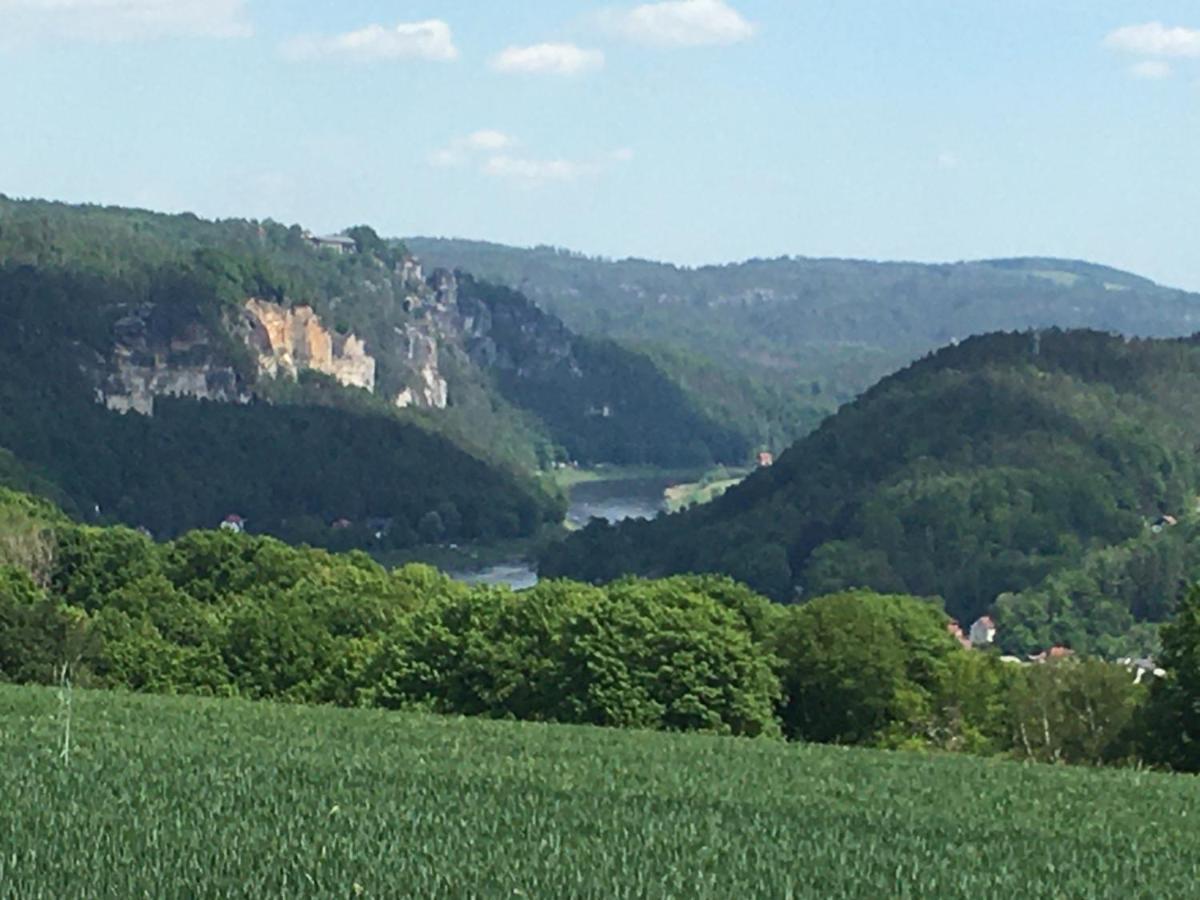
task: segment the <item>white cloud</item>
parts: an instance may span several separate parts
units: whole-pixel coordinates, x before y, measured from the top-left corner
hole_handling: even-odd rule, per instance
[[[1114,30],[1105,39],[1105,45],[1115,50],[1151,57],[1200,57],[1200,29],[1180,27],[1168,27],[1156,21],[1138,25],[1131,25]]]
[[[319,36],[300,36],[289,39],[281,47],[282,56],[293,61],[341,59],[357,62],[370,62],[408,60],[451,61],[459,57],[450,26],[444,21],[435,19],[420,22],[404,23],[389,27],[373,24],[358,30],[337,35]]]
[[[498,130],[483,129],[453,140],[446,146],[431,153],[428,158],[429,165],[444,168],[460,168],[468,166],[487,176],[510,181],[525,186],[535,186],[554,182],[565,183],[599,175],[616,166],[632,162],[635,152],[629,148],[619,148],[611,152],[588,159],[542,158],[516,152],[522,143],[514,137]]]
[[[634,158],[633,150],[622,148],[593,160],[541,159],[508,155],[496,155],[487,159],[480,170],[486,175],[510,181],[526,187],[534,187],[550,183],[567,183],[600,175],[617,165],[627,163]]]
[[[496,177],[533,182],[556,181],[572,181],[587,173],[589,169],[589,165],[562,159],[552,159],[544,160],[523,158],[502,155],[490,158],[483,164],[482,171],[486,174]]]
[[[0,20],[3,24],[0,42],[53,37],[105,42],[131,41],[175,37],[233,38],[250,36],[252,29],[246,17],[246,0],[0,0]]]
[[[940,168],[948,170],[953,170],[961,167],[961,158],[955,153],[951,151],[944,151],[937,156],[937,163]]]
[[[492,68],[499,72],[574,75],[603,67],[605,60],[603,52],[596,50],[588,50],[570,43],[544,43],[536,45],[508,47],[491,61]]]
[[[471,149],[492,151],[505,149],[513,146],[517,143],[514,138],[500,131],[484,129],[472,133],[465,138],[465,142]]]
[[[447,146],[433,152],[429,158],[430,164],[439,167],[453,167],[465,165],[480,153],[494,153],[512,148],[518,144],[515,138],[500,131],[489,129],[482,129],[453,141]]]
[[[631,41],[660,46],[697,46],[734,44],[750,39],[757,32],[757,28],[724,0],[664,0],[664,2],[647,3],[626,11],[609,11],[605,17],[610,29]]]
[[[1143,80],[1161,80],[1171,76],[1173,70],[1169,63],[1158,60],[1147,60],[1129,67],[1129,72],[1132,77]]]

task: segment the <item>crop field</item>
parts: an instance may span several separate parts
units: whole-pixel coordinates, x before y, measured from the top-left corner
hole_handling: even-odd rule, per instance
[[[76,692],[71,706],[71,756],[62,759],[64,718],[54,690],[0,687],[0,894],[1,898],[268,897],[982,897],[1141,898],[1196,897],[1200,884],[1200,780],[1138,772],[1035,767],[958,757],[892,754],[776,743],[203,700]]]

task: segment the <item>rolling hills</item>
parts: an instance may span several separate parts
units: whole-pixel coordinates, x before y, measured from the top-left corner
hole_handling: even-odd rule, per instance
[[[884,380],[783,454],[773,468],[761,470],[706,507],[659,519],[614,527],[597,522],[544,555],[541,573],[602,581],[630,572],[653,576],[686,571],[725,572],[784,602],[852,587],[943,597],[950,614],[965,621],[991,610],[999,597],[1033,589],[1057,571],[1083,565],[1090,554],[1146,536],[1150,525],[1166,514],[1178,521],[1196,504],[1200,344],[1195,340],[1127,340],[1094,332],[1053,331],[987,335],[947,348]],[[1140,623],[1165,618],[1186,581],[1165,571],[1154,583],[1170,586],[1151,603],[1136,591],[1083,592],[1088,600],[1060,625],[1082,650],[1101,638],[1120,638]],[[1021,612],[1022,630],[1009,632],[1010,650],[1033,651],[1036,637],[1054,633],[1060,591],[1052,590]],[[1158,565],[1178,568],[1178,554],[1142,555],[1138,579],[1147,584]]]
[[[207,221],[188,214],[171,216],[140,210],[0,198],[0,266],[72,275],[75,295],[87,290],[78,281],[106,279],[104,287],[93,286],[80,314],[92,319],[88,341],[96,387],[111,408],[151,412],[154,395],[172,394],[231,400],[268,393],[270,380],[282,389],[302,375],[321,375],[376,398],[377,406],[443,432],[472,451],[533,469],[573,453],[581,462],[609,462],[646,453],[647,431],[655,454],[677,465],[701,465],[716,458],[741,462],[750,443],[697,410],[640,354],[576,335],[515,291],[498,291],[468,275],[461,280],[449,269],[426,271],[403,247],[385,243],[366,225],[345,230],[348,237],[323,238],[271,221]],[[546,373],[555,368],[558,387],[568,381],[575,406],[569,415],[544,416]],[[602,426],[580,420],[607,407],[610,412]],[[618,433],[638,433],[640,450]],[[591,446],[598,429],[605,448]],[[639,392],[631,392],[622,382],[637,381]],[[536,410],[511,402],[515,394]],[[668,406],[673,419],[661,421]]]
[[[366,225],[346,230],[349,237],[326,239],[270,221],[213,221],[118,208],[0,199],[0,440],[0,475],[8,484],[51,496],[74,513],[137,525],[167,537],[237,513],[255,528],[298,540],[370,543],[383,530],[395,547],[421,540],[484,540],[530,534],[562,516],[562,500],[536,482],[536,473],[564,461],[703,467],[715,461],[742,462],[752,452],[750,438],[699,410],[651,358],[605,339],[578,336],[518,293],[442,269],[428,273],[402,248],[386,244]],[[354,532],[330,535],[333,522],[354,524]]]
[[[524,249],[477,241],[409,238],[407,244],[431,264],[461,266],[484,278],[516,288],[582,334],[605,336],[648,351],[709,410],[741,422],[744,432],[756,427],[760,445],[778,450],[812,429],[823,415],[852,399],[882,377],[944,345],[982,333],[1050,327],[1093,329],[1147,337],[1185,336],[1200,329],[1200,298],[1112,268],[1071,260],[1031,258],[936,265],[792,257],[688,268],[636,259],[608,260],[548,247]]]

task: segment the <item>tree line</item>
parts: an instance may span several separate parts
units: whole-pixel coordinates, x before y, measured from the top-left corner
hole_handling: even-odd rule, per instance
[[[626,578],[603,587],[549,580],[526,592],[464,586],[423,565],[387,571],[360,551],[340,555],[250,535],[197,531],[160,545],[133,530],[73,525],[45,504],[6,492],[0,519],[0,678],[14,682],[53,683],[66,662],[78,683],[95,687],[430,711],[452,714],[1007,756],[1042,761],[1095,764],[1143,762],[1186,770],[1200,769],[1195,747],[1200,733],[1200,593],[1192,593],[1163,635],[1166,677],[1147,687],[1119,666],[1088,658],[1022,666],[959,645],[939,604],[919,597],[845,591],[791,607],[776,604],[724,576],[689,575],[653,580]]]

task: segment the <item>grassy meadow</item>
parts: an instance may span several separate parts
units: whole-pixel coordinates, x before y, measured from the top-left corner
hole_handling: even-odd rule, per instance
[[[63,713],[55,690],[4,687],[0,691],[0,892],[4,898],[525,896],[538,897],[976,897],[1018,894],[1041,897],[1193,897],[1200,875],[1200,780],[1129,771],[1096,771],[752,741],[211,700],[75,692],[70,759],[62,760]]]
[[[711,502],[721,496],[731,488],[742,482],[751,470],[745,469],[728,470],[722,469],[717,476],[707,472],[705,477],[698,481],[680,484],[667,488],[664,494],[667,512],[672,513]]]

